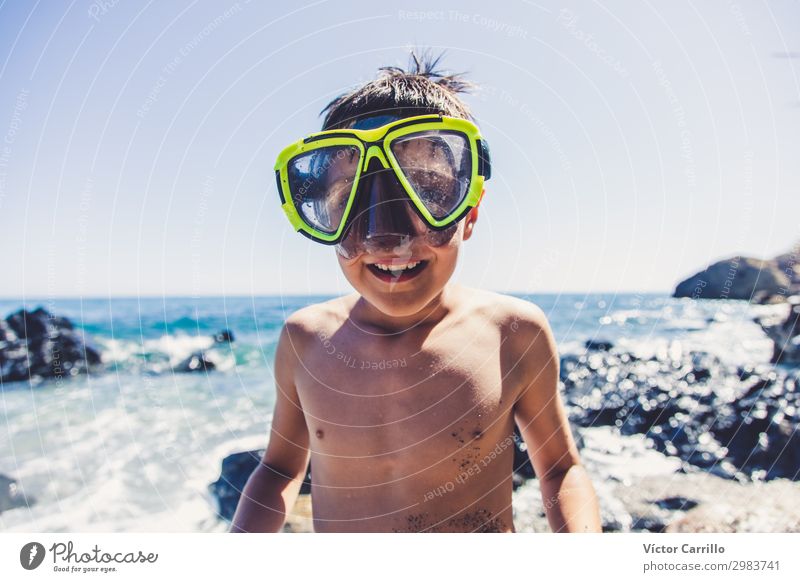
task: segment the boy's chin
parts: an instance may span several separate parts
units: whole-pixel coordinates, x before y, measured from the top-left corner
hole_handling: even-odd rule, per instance
[[[422,296],[418,293],[404,293],[400,296],[394,295],[389,297],[361,295],[384,314],[393,317],[405,317],[418,313],[424,309],[436,295],[434,292],[430,297]]]
[[[402,318],[413,316],[421,312],[430,302],[436,296],[436,292],[430,297],[422,297],[418,294],[402,294],[405,296],[393,296],[389,297],[375,296],[369,293],[361,293],[362,296],[375,308],[387,317]]]
[[[394,318],[408,318],[421,313],[441,293],[450,276],[438,278],[436,282],[428,281],[424,284],[405,288],[401,285],[393,289],[385,289],[377,288],[370,282],[355,278],[349,281],[357,293],[375,309],[387,317]]]

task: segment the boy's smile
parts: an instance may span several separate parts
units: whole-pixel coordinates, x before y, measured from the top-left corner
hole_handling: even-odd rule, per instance
[[[414,278],[422,272],[429,262],[421,259],[404,260],[399,259],[380,259],[373,262],[366,261],[367,268],[379,279],[388,283],[400,283]]]

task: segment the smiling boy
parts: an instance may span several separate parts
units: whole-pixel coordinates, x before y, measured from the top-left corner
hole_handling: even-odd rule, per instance
[[[328,104],[323,130],[284,149],[275,167],[282,207],[296,229],[317,242],[334,245],[339,266],[356,293],[300,309],[287,319],[280,336],[275,359],[276,401],[268,447],[244,490],[231,527],[232,532],[279,532],[297,497],[309,459],[311,463],[313,521],[316,532],[512,532],[512,471],[515,423],[519,427],[541,486],[543,503],[552,531],[601,532],[596,494],[581,463],[558,391],[559,357],[544,311],[529,301],[451,283],[462,244],[472,236],[491,167],[488,146],[458,95],[469,87],[460,77],[437,74],[436,63],[415,59],[410,71],[385,67],[378,78]]]

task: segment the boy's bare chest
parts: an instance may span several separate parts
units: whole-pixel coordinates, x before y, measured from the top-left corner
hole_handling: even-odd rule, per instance
[[[489,333],[471,333],[446,342],[395,342],[377,338],[372,341],[335,334],[329,337],[320,334],[316,348],[306,352],[297,380],[298,391],[310,433],[312,450],[332,455],[363,455],[392,458],[412,450],[418,457],[422,449],[438,456],[442,448],[449,449],[477,439],[487,442],[499,439],[513,427],[510,411],[516,392],[515,375],[503,358],[501,342]]]

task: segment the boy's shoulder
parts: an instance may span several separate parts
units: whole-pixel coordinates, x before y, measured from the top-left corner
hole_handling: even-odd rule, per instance
[[[320,335],[337,328],[347,319],[350,310],[357,297],[352,294],[312,304],[297,309],[286,318],[284,327],[290,331],[302,335]]]
[[[542,309],[535,303],[526,299],[506,294],[480,289],[464,289],[468,294],[472,308],[478,310],[483,313],[497,325],[515,332],[522,327],[536,331],[537,328],[546,328],[548,324],[546,315]]]
[[[490,300],[494,306],[495,312],[493,319],[499,328],[501,340],[501,357],[508,367],[510,378],[516,378],[519,382],[519,386],[527,386],[538,381],[540,385],[534,392],[541,394],[550,394],[556,385],[552,379],[559,375],[560,358],[556,341],[545,312],[538,304],[523,298],[499,293],[483,291],[481,297],[483,301]]]
[[[302,357],[310,347],[321,340],[324,341],[331,337],[347,318],[349,305],[353,300],[352,296],[345,296],[304,306],[291,313],[285,320],[282,328],[278,345],[278,353],[284,355],[291,353],[295,360]]]
[[[545,313],[541,307],[529,300],[505,294],[482,290],[474,290],[472,294],[474,305],[485,313],[482,317],[492,322],[493,326],[499,329],[503,344],[509,349],[509,353],[515,362],[524,362],[524,368],[535,368],[543,362],[557,357],[558,350],[554,336]]]

